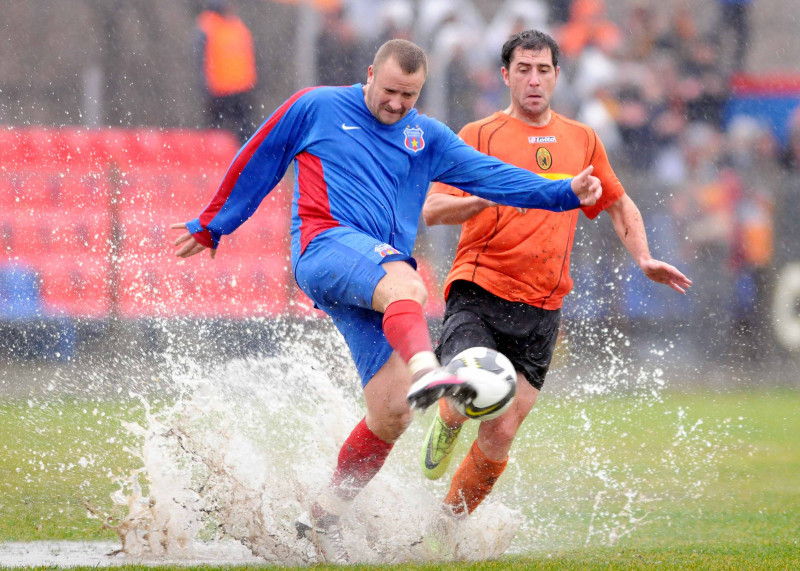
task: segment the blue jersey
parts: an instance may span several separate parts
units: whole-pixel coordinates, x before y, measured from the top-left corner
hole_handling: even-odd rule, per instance
[[[293,267],[313,238],[328,229],[340,226],[353,228],[410,255],[415,244],[420,214],[431,181],[439,181],[496,202],[519,207],[562,211],[579,207],[579,200],[571,190],[570,179],[553,181],[481,153],[463,142],[445,124],[412,110],[395,125],[385,125],[376,120],[366,105],[361,83],[347,87],[315,87],[298,92],[273,113],[237,154],[215,196],[198,218],[188,223],[188,229],[201,244],[216,248],[222,236],[232,232],[253,214],[262,200],[281,180],[291,161],[295,160],[295,184],[292,208],[292,249]]]

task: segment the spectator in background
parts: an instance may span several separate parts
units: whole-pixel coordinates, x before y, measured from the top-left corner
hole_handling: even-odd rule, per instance
[[[500,65],[499,61],[494,61],[509,37],[528,29],[537,29],[545,32],[549,31],[548,22],[549,9],[545,0],[506,0],[497,10],[491,19],[487,24],[485,32],[485,49],[492,62],[492,71],[496,76],[495,64]]]
[[[452,55],[445,72],[446,91],[448,95],[448,104],[446,114],[447,118],[445,122],[451,129],[458,131],[467,123],[473,119],[475,112],[475,98],[476,88],[468,57],[462,45],[456,45],[453,50]]]
[[[638,60],[642,60],[651,57],[653,54],[659,34],[658,20],[653,7],[642,4],[633,6],[629,14],[629,18],[626,31],[625,46],[625,52],[631,57]]]
[[[410,2],[405,0],[396,0],[384,6],[381,12],[381,23],[380,32],[378,35],[378,44],[382,44],[392,39],[405,39],[410,41],[413,36],[413,31],[414,9]]]
[[[619,131],[625,149],[629,164],[636,168],[649,168],[655,155],[657,142],[653,127],[651,110],[644,98],[641,87],[637,85],[625,85],[617,93],[618,104],[616,117]]]
[[[257,74],[254,43],[251,32],[236,14],[231,4],[226,0],[209,0],[206,10],[199,15],[197,22],[196,52],[199,60],[206,101],[207,127],[229,129],[244,143],[254,131],[252,94],[257,82]]]
[[[324,12],[323,21],[317,43],[317,85],[328,85],[332,86],[353,84],[361,80],[363,67],[361,59],[362,50],[359,39],[353,28],[344,17],[344,9],[340,7]]]
[[[566,23],[569,19],[572,0],[549,0],[549,23],[554,25],[556,27]]]
[[[788,138],[786,146],[782,154],[781,160],[785,168],[788,173],[796,172],[800,172],[800,105],[794,111],[789,121]]]
[[[718,28],[720,36],[720,44],[723,48],[725,57],[725,63],[733,74],[743,69],[747,45],[750,38],[749,9],[752,0],[718,0],[719,8],[719,23]]]
[[[615,51],[621,46],[622,35],[617,25],[607,18],[606,5],[603,0],[574,0],[570,6],[570,20],[561,27],[557,35],[561,49],[565,57],[573,60],[579,57],[585,48],[593,45],[608,54]]]
[[[685,113],[688,121],[701,121],[711,123],[717,126],[721,126],[724,107],[729,95],[729,84],[720,67],[719,53],[712,38],[701,36],[692,41],[685,59],[680,64],[682,71],[682,76],[678,85],[679,95],[685,105]]]
[[[762,317],[767,314],[771,271],[773,264],[773,240],[774,230],[773,217],[775,197],[773,189],[780,186],[776,142],[770,131],[752,117],[742,115],[734,118],[729,125],[726,142],[732,179],[734,203],[734,220],[731,265],[734,275],[735,297],[730,355],[743,357],[742,364],[756,361],[769,350],[764,341],[766,332]]]
[[[724,133],[716,126],[706,123],[695,122],[688,127],[682,138],[683,159],[687,167],[685,182],[675,189],[672,207],[679,234],[686,237],[684,254],[693,269],[696,307],[704,309],[691,312],[693,329],[704,344],[697,349],[706,352],[699,358],[721,359],[726,350],[728,333],[731,329],[731,309],[733,305],[733,277],[730,264],[734,229],[734,199],[731,178],[722,175]]]
[[[699,35],[697,29],[695,17],[688,5],[683,4],[675,8],[672,14],[671,20],[664,33],[659,36],[655,46],[666,51],[677,61],[685,60],[687,46],[690,46]]]

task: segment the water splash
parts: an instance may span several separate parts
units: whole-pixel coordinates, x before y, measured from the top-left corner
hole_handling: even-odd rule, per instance
[[[293,522],[328,481],[342,443],[364,412],[352,365],[341,371],[341,378],[333,380],[315,357],[314,344],[292,344],[282,348],[275,357],[236,359],[207,370],[195,368],[175,377],[177,400],[157,410],[141,397],[145,411],[145,422],[124,424],[141,441],[141,449],[132,451],[144,465],[130,474],[112,500],[129,511],[117,527],[125,554],[192,558],[197,541],[236,539],[265,561],[283,564],[306,564],[316,562],[315,550],[307,540],[297,538]],[[417,427],[391,455],[384,469],[356,500],[342,520],[348,549],[354,560],[370,563],[441,559],[445,554],[433,551],[422,539],[427,528],[440,516],[439,502],[417,474],[416,449],[422,435]],[[464,560],[498,557],[510,544],[521,522],[521,515],[497,502],[458,527],[453,556]],[[147,479],[146,497],[138,485],[139,478]]]
[[[107,368],[38,379],[39,392],[29,397],[23,410],[8,408],[19,431],[32,436],[25,450],[3,445],[19,476],[17,488],[1,487],[0,501],[40,484],[67,478],[105,526],[116,530],[126,559],[188,560],[208,552],[208,544],[245,545],[263,561],[313,563],[312,546],[294,535],[293,521],[328,480],[341,444],[363,413],[363,399],[348,352],[333,327],[295,330],[288,324],[265,341],[262,357],[195,360],[215,344],[170,330],[166,322],[157,358],[135,345]],[[491,496],[454,535],[457,558],[482,559],[508,552],[528,554],[642,540],[642,531],[679,507],[696,501],[716,479],[717,466],[728,452],[738,421],[700,418],[688,398],[678,402],[666,392],[671,381],[660,365],[662,347],[653,346],[653,359],[631,358],[627,338],[612,328],[591,328],[598,351],[591,359],[580,353],[575,342],[563,343],[540,398],[514,444],[509,464]],[[443,559],[428,550],[421,537],[435,519],[453,471],[474,437],[478,423],[467,424],[449,472],[440,481],[426,481],[418,472],[419,448],[432,412],[417,418],[395,447],[384,469],[360,496],[345,520],[348,545],[359,561],[376,562]],[[74,503],[45,509],[44,527],[75,525],[61,510],[81,511]],[[117,482],[110,507],[106,490],[110,481]],[[116,467],[134,465],[137,469],[123,473]],[[207,338],[217,340],[209,325]]]
[[[342,442],[363,413],[357,378],[345,358],[334,367],[317,359],[347,355],[337,334],[309,336],[307,343],[285,343],[273,357],[237,359],[205,371],[184,361],[173,380],[179,397],[170,405],[156,412],[147,409],[145,425],[130,426],[143,440],[141,457],[149,484],[145,513],[131,509],[132,525],[124,549],[131,553],[191,554],[192,543],[206,539],[233,538],[267,561],[288,564],[312,563],[316,559],[310,543],[296,538],[293,526],[296,517],[327,482]],[[594,545],[614,545],[656,519],[665,503],[695,498],[714,477],[715,463],[722,452],[720,431],[709,430],[683,406],[675,410],[663,404],[664,372],[645,364],[635,367],[623,353],[628,341],[615,330],[594,333],[609,340],[592,368],[574,373],[574,378],[544,396],[531,415],[532,429],[522,431],[514,447],[508,469],[489,500],[452,534],[455,542],[450,556],[467,559],[499,557],[507,548],[516,553]],[[424,482],[417,472],[417,452],[428,418],[418,419],[396,446],[385,467],[343,519],[348,549],[357,561],[381,562],[442,559],[442,553],[432,553],[422,538],[439,515],[438,505],[450,481]],[[655,439],[668,444],[654,452],[648,439],[651,424],[672,431]],[[116,500],[130,506],[137,488],[127,485],[134,493],[120,495]],[[476,424],[464,432],[474,437]]]

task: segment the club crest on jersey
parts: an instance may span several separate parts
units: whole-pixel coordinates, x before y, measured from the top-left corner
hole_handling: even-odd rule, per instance
[[[421,151],[425,146],[423,135],[424,133],[422,129],[417,126],[413,128],[409,126],[403,132],[405,137],[404,141],[405,147],[414,152]]]
[[[543,147],[539,147],[536,151],[536,160],[539,167],[543,170],[549,170],[552,165],[552,158],[551,154],[548,149]]]
[[[398,255],[401,253],[396,249],[388,244],[383,243],[375,246],[374,251],[379,254],[383,258],[389,255]]]

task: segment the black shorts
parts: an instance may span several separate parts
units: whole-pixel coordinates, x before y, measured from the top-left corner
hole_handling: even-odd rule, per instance
[[[546,310],[519,302],[512,302],[496,296],[472,282],[457,280],[451,285],[447,301],[442,332],[435,352],[441,363],[446,364],[457,354],[470,347],[483,346],[497,350],[509,358],[518,372],[523,374],[530,384],[536,388],[541,389],[555,349],[561,318],[561,310]]]

